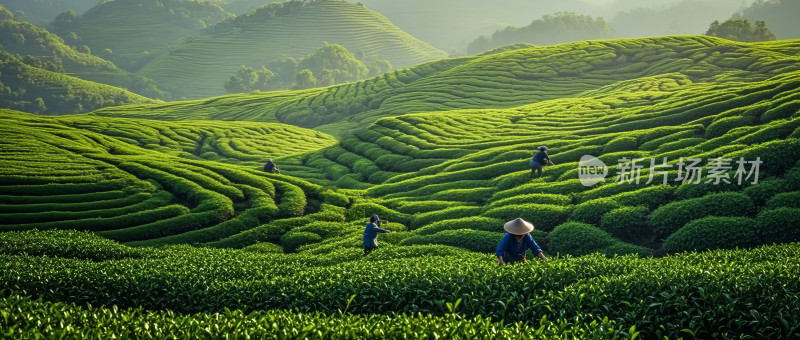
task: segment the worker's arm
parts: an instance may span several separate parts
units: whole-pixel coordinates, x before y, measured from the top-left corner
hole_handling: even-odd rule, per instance
[[[505,263],[503,259],[503,256],[507,247],[508,242],[510,242],[509,238],[511,234],[506,234],[499,244],[496,250],[495,254],[497,257],[500,265],[505,265]]]
[[[542,250],[535,241],[529,233],[527,236],[526,234],[525,240],[528,244],[528,246],[536,256],[543,260],[547,260],[545,256],[543,254]]]

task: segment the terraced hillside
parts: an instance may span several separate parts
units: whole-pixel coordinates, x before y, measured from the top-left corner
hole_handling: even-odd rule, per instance
[[[52,25],[52,30],[72,44],[86,45],[95,53],[111,60],[124,69],[135,72],[148,61],[166,50],[168,46],[199,33],[203,29],[224,20],[233,15],[224,11],[219,5],[205,1],[177,0],[114,0],[102,2],[79,16],[55,21]],[[71,37],[73,33],[77,36],[77,40]],[[104,50],[110,49],[110,55]]]
[[[53,71],[29,60],[19,58],[0,49],[0,101],[0,107],[22,110],[39,113],[62,114],[75,114],[98,109],[102,107],[136,103],[140,104],[161,102],[112,86],[88,81]]]
[[[172,118],[180,122],[86,115],[47,117],[8,111],[0,113],[0,287],[0,306],[8,306],[0,325],[8,337],[77,337],[262,336],[274,333],[303,338],[374,336],[396,338],[422,333],[431,338],[518,337],[619,338],[795,338],[800,336],[800,256],[800,40],[746,45],[699,37],[667,37],[655,39],[582,43],[586,53],[572,45],[511,51],[469,59],[448,60],[453,66],[388,91],[397,101],[370,125],[337,142],[327,134],[279,123],[186,120],[194,110],[199,118],[280,120],[280,101],[318,99],[336,89],[359,89],[356,84],[304,91],[213,98],[203,101],[117,108],[99,113]],[[518,217],[528,219],[537,226],[532,235],[551,260],[498,268],[493,254],[505,221]],[[472,84],[467,72],[499,70],[522,60],[542,68],[505,68],[527,83],[507,82],[472,93],[476,99],[435,101],[448,92],[429,85],[430,96],[399,90],[421,84]],[[375,212],[389,222],[381,225],[393,232],[379,236],[380,248],[364,257],[361,240],[365,218]],[[605,163],[608,176],[595,184],[582,184],[580,160],[588,154]],[[553,163],[540,178],[529,178],[528,159],[538,145],[548,145]],[[617,69],[601,63],[593,50],[596,46],[616,46]],[[261,173],[258,168],[265,157],[277,157],[281,175]],[[364,88],[323,102],[356,100]],[[556,65],[584,66],[572,76]],[[543,52],[572,51],[547,59]],[[521,89],[517,98],[507,89]]]
[[[467,58],[449,59],[400,70],[360,82],[299,92],[278,92],[228,96],[207,100],[174,103],[152,107],[145,106],[110,108],[98,111],[98,115],[133,117],[167,120],[200,119],[276,121],[312,128],[341,136],[366,128],[378,118],[409,113],[463,109],[509,108],[552,99],[579,96],[583,93],[624,81],[678,72],[687,76],[693,83],[714,84],[732,77],[731,82],[762,80],[797,68],[796,40],[770,44],[749,44],[702,36],[670,36],[653,38],[580,42],[518,50]]]
[[[153,82],[120,69],[111,62],[91,54],[77,51],[73,47],[66,45],[63,39],[45,29],[26,22],[15,20],[14,16],[8,12],[0,4],[0,13],[4,12],[8,14],[5,19],[0,14],[0,29],[3,33],[0,37],[0,47],[9,53],[36,59],[39,63],[46,64],[54,71],[89,81],[125,88],[144,96],[153,97],[158,97],[162,94]],[[7,85],[19,87],[12,83]]]
[[[251,153],[247,157],[263,159],[300,153],[331,144],[333,139],[320,133],[281,124],[245,123],[220,125],[209,122],[166,124],[116,119],[97,119],[81,116],[46,118],[6,110],[2,115],[2,157],[2,183],[0,191],[0,214],[6,219],[0,227],[1,231],[39,229],[74,229],[89,230],[111,239],[139,244],[195,243],[213,241],[259,225],[264,222],[306,215],[305,219],[336,220],[340,207],[349,203],[345,196],[297,179],[263,174],[237,166],[207,161],[202,158],[235,159],[242,156],[231,146],[243,147]],[[291,135],[293,141],[289,146],[284,140]]]
[[[269,64],[280,56],[304,57],[312,53],[325,42],[338,44],[355,53],[359,51],[379,59],[389,60],[394,67],[405,67],[446,57],[444,53],[402,31],[383,16],[364,7],[338,0],[318,0],[305,2],[294,1],[265,7],[212,28],[212,32],[193,37],[189,41],[175,46],[149,63],[139,73],[153,79],[176,97],[201,98],[226,93],[222,85],[243,65],[260,66]]]
[[[332,140],[325,138],[296,155],[287,155],[278,160],[283,174],[322,186],[355,189],[345,192],[355,203],[339,213],[340,220],[354,223],[376,211],[409,232],[393,234],[393,244],[445,244],[482,252],[491,251],[501,235],[498,228],[502,221],[521,216],[535,221],[540,230],[536,236],[556,252],[578,254],[595,252],[647,254],[738,245],[742,247],[795,239],[796,206],[789,202],[800,185],[798,95],[800,83],[799,41],[787,41],[759,44],[738,44],[700,37],[660,38],[662,42],[683,42],[699,60],[646,57],[634,48],[615,58],[638,60],[601,79],[593,64],[594,55],[586,55],[587,79],[580,83],[551,78],[550,84],[564,83],[559,97],[513,108],[427,112],[387,117],[328,148]],[[298,229],[279,221],[205,240],[212,246],[242,247],[266,241],[281,244],[285,249],[327,252],[340,247],[358,247],[359,227],[312,226]],[[121,142],[170,153],[179,159],[195,162],[198,157],[243,165],[254,172],[267,155],[245,143],[213,136],[201,143],[197,137],[164,149],[147,140],[153,137],[125,137]],[[711,172],[713,157],[730,158],[727,180],[737,184],[684,183],[677,180],[680,159],[701,158],[705,173]],[[490,69],[482,64],[544,53],[536,48],[491,55],[466,62],[453,59],[457,66],[419,81],[458,81],[453,70],[463,67],[472,72]],[[692,231],[703,225],[760,225],[746,238],[718,243],[685,243],[685,239],[703,240]],[[608,181],[591,187],[580,184],[577,163],[583,155],[594,155],[610,166]],[[527,162],[535,146],[548,144],[556,166],[548,168],[543,179],[529,180]],[[634,185],[615,183],[613,175],[625,167],[616,162],[637,159],[644,179]],[[748,174],[734,166],[739,159],[752,163],[760,156],[760,181],[735,177]],[[651,157],[661,164],[664,157],[671,170],[666,177],[660,175],[646,185]],[[236,110],[235,95],[207,100],[206,105]],[[602,46],[637,46],[646,40],[599,42]],[[174,126],[167,122],[137,121],[148,129]],[[605,85],[627,72],[642,76]],[[708,204],[708,210],[694,209],[694,215],[682,212],[688,206]],[[480,105],[496,98],[477,96],[469,105]],[[593,244],[575,248],[574,241],[596,239]],[[100,113],[134,111],[129,107]],[[244,123],[214,122],[219,127]],[[258,108],[258,100],[241,105]],[[328,89],[295,93],[304,96]],[[238,119],[247,118],[248,112],[243,109]],[[80,118],[92,121],[102,118],[88,116]],[[198,101],[186,107],[197,110]],[[311,222],[301,219],[296,227]],[[701,42],[718,43],[709,48]],[[571,94],[567,83],[577,88]],[[674,44],[672,50],[684,51]]]

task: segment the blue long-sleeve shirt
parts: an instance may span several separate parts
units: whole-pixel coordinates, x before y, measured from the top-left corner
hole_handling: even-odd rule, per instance
[[[545,161],[549,161],[549,158],[545,151],[539,151],[538,153],[533,156],[532,160],[537,162],[543,165],[547,162]]]
[[[506,262],[521,261],[527,249],[531,249],[535,255],[543,251],[534,240],[530,234],[526,234],[519,242],[513,234],[507,233],[497,247],[495,255],[498,256],[503,256],[503,260]]]
[[[377,247],[377,239],[378,233],[387,233],[390,231],[378,227],[376,224],[370,222],[366,226],[363,235],[363,247]]]

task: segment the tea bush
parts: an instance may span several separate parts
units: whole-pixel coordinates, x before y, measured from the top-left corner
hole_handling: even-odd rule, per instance
[[[582,203],[575,206],[570,217],[570,219],[575,221],[597,225],[599,225],[603,215],[622,206],[617,201],[611,198],[601,198]]]
[[[615,243],[615,241],[608,233],[589,224],[576,222],[568,222],[558,226],[548,235],[549,247],[549,251],[553,253],[567,254],[577,256],[591,254]]]
[[[292,232],[294,231],[281,235],[280,242],[286,250],[290,252],[295,250],[301,246],[322,241],[323,237],[317,234],[310,232]]]
[[[783,207],[775,209],[762,211],[756,218],[756,228],[759,232],[763,243],[767,244],[775,242],[777,243],[794,242],[800,241],[800,213],[800,209]]]
[[[649,209],[645,206],[624,206],[610,211],[603,215],[599,224],[600,228],[617,237],[624,237],[628,238],[635,235],[644,234],[649,227]]]
[[[420,245],[433,244],[453,246],[477,252],[494,253],[495,250],[505,233],[466,229],[460,229],[456,230],[446,230],[434,234],[413,236],[400,242],[401,245]]]
[[[800,191],[792,191],[794,192],[781,193],[776,195],[772,198],[766,203],[766,209],[774,209],[782,207],[795,208],[800,208]]]
[[[469,217],[439,221],[431,223],[414,231],[418,234],[423,235],[432,234],[447,230],[466,229],[501,232],[503,231],[503,225],[506,221],[500,219],[484,217],[475,216]]]
[[[696,198],[674,202],[663,206],[653,211],[650,217],[650,223],[657,233],[663,237],[667,237],[690,221],[708,216],[751,216],[755,214],[756,209],[752,201],[748,196],[741,193],[718,193]]]
[[[664,250],[670,253],[689,251],[700,251],[718,249],[748,248],[760,244],[760,236],[754,219],[743,217],[720,217],[711,216],[693,220],[671,235],[664,241],[663,246]]]
[[[509,221],[517,218],[521,218],[534,224],[535,228],[544,231],[549,231],[566,220],[570,213],[571,209],[569,206],[563,206],[543,204],[516,204],[512,205],[507,205],[491,209],[482,214],[483,216],[500,219],[500,220]]]
[[[427,225],[429,225],[437,221],[454,219],[479,215],[483,209],[479,207],[469,206],[456,206],[454,207],[448,208],[438,211],[426,212],[428,213],[415,214],[410,225],[411,229],[417,229]]]

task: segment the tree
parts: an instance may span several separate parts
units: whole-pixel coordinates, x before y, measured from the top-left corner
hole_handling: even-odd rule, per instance
[[[471,43],[467,50],[469,54],[477,54],[498,47],[510,44],[525,42],[540,45],[544,45],[583,40],[605,38],[611,36],[611,29],[607,22],[601,17],[594,18],[586,15],[580,15],[569,12],[559,12],[551,15],[545,15],[528,25],[523,27],[509,26],[494,33],[491,38],[480,37]]]
[[[256,91],[270,91],[272,83],[271,81],[275,76],[275,74],[263,66],[257,70],[247,66],[242,65],[237,73],[226,82],[224,86],[229,93],[236,93]]]
[[[797,23],[797,13],[800,13],[800,1],[794,0],[756,0],[751,6],[742,10],[742,16],[752,21],[765,21],[770,23],[771,31],[775,33],[779,39],[800,38],[800,29]]]
[[[754,26],[749,20],[737,15],[735,15],[721,24],[717,21],[712,22],[707,31],[706,35],[719,37],[730,40],[746,42],[771,41],[777,38],[767,27],[765,22],[758,20]]]
[[[292,89],[307,89],[311,88],[316,87],[317,83],[316,78],[311,70],[307,69],[303,69],[295,75],[295,82]]]
[[[330,44],[326,42],[312,54],[305,58],[299,63],[298,68],[302,70],[307,69],[311,71],[315,76],[321,76],[324,69],[333,70],[338,70],[341,72],[333,72],[334,78],[334,83],[341,83],[363,79],[368,75],[369,71],[366,66],[344,47],[337,44]]]
[[[47,109],[43,100],[41,97],[37,97],[34,101],[33,106],[33,112],[36,113],[44,113]]]

